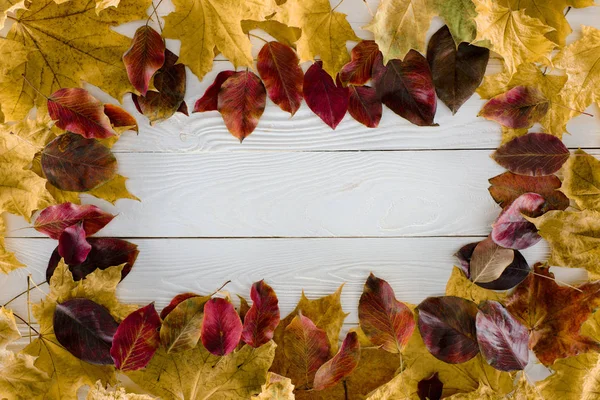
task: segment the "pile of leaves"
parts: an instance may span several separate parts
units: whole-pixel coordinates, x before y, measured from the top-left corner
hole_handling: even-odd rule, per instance
[[[582,37],[566,46],[571,29],[564,15],[573,7],[591,7],[593,0],[556,0],[541,7],[535,1],[491,0],[383,0],[367,28],[375,39],[360,41],[344,17],[328,0],[173,0],[174,10],[162,19],[151,0],[0,0],[0,27],[11,24],[5,37],[0,39],[0,105],[3,121],[0,125],[0,212],[23,216],[38,231],[57,241],[46,271],[48,294],[30,309],[37,323],[6,308],[29,289],[0,307],[0,399],[72,399],[86,386],[89,399],[296,399],[505,399],[594,398],[599,390],[596,375],[600,352],[600,280],[600,161],[580,149],[572,153],[561,141],[569,121],[599,99],[600,32],[584,26]],[[490,194],[501,208],[487,239],[461,247],[444,296],[430,297],[415,305],[400,302],[388,282],[370,274],[358,304],[359,325],[345,331],[340,288],[333,294],[312,301],[303,295],[295,309],[281,320],[276,293],[264,280],[251,285],[250,303],[243,297],[234,298],[221,287],[210,294],[180,293],[159,314],[153,303],[141,307],[119,303],[115,290],[137,262],[138,246],[125,240],[93,236],[116,217],[96,206],[80,204],[81,192],[115,203],[118,198],[138,199],[127,191],[111,148],[125,131],[139,131],[136,119],[118,105],[101,102],[81,86],[82,81],[97,86],[119,101],[130,92],[137,111],[153,124],[189,110],[185,101],[186,66],[202,80],[220,52],[235,68],[221,72],[194,105],[193,112],[219,111],[230,133],[241,141],[255,130],[269,100],[293,116],[303,102],[333,130],[347,113],[370,129],[378,126],[384,106],[417,126],[434,126],[438,97],[454,114],[476,91],[486,100],[479,115],[502,125],[502,144],[491,157],[508,171],[490,179]],[[587,269],[590,281],[577,286],[558,284],[549,265]],[[550,259],[531,267],[520,252],[544,239],[551,245]],[[0,268],[5,274],[23,266],[0,239]],[[7,347],[20,337],[17,320],[29,326],[32,343],[16,353]],[[544,381],[534,382],[524,369],[537,360],[552,372]],[[135,20],[146,20],[131,40],[111,28]],[[484,76],[491,53],[501,57],[505,66],[501,74]],[[435,14],[447,23],[425,44],[425,35]],[[254,64],[251,41],[252,36],[265,41]],[[179,56],[167,49],[164,39],[181,40]],[[358,42],[348,54],[347,41]]]

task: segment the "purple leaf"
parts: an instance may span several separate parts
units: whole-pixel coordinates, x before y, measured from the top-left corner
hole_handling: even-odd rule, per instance
[[[79,264],[85,261],[91,250],[91,246],[86,239],[86,234],[82,222],[66,227],[59,238],[58,253],[64,259],[67,264]]]
[[[541,210],[545,203],[545,199],[541,195],[534,193],[525,193],[517,198],[512,204],[503,211],[492,226],[492,240],[499,245],[508,248],[521,250],[532,246],[541,240],[541,236],[538,234],[536,226],[524,218],[523,213],[529,216],[534,217],[541,215]]]

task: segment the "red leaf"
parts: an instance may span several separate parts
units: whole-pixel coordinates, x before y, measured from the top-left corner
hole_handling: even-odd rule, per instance
[[[184,101],[186,89],[186,72],[184,64],[176,64],[179,57],[167,49],[165,51],[165,60],[163,66],[154,74],[154,85],[157,91],[148,91],[145,96],[139,96],[132,93],[132,99],[138,111],[147,117],[151,123],[164,120],[171,117],[174,113],[178,111],[187,115],[187,106]]]
[[[49,97],[47,102],[49,115],[52,119],[57,121],[56,126],[62,129],[81,135],[86,138],[106,138],[116,134],[111,125],[108,117],[104,112],[104,108],[103,104],[91,95],[87,90],[80,88],[64,88],[56,91]]]
[[[109,223],[115,216],[108,213],[93,205],[78,205],[69,202],[47,207],[41,211],[34,223],[33,227],[38,231],[45,234],[53,239],[58,240],[61,234],[65,228],[79,222],[83,222],[83,228],[87,236],[93,235]]]
[[[76,298],[57,304],[53,318],[54,332],[59,343],[76,357],[88,363],[100,365],[112,365],[113,361],[110,352],[111,346],[118,324],[110,314],[106,308],[88,299],[82,298]]]
[[[134,88],[140,92],[142,96],[146,95],[150,81],[155,72],[163,66],[165,59],[165,44],[160,34],[148,25],[145,25],[138,28],[135,33],[131,46],[123,56],[123,61],[125,65],[129,79]]]
[[[340,349],[336,355],[332,359],[328,361],[319,368],[315,376],[314,385],[314,390],[323,390],[335,386],[339,381],[348,376],[355,370],[358,365],[360,358],[360,347],[357,332],[349,332],[344,340]]]
[[[244,317],[244,322],[242,334],[242,340],[252,347],[257,348],[268,342],[273,338],[274,332],[280,320],[280,314],[277,296],[272,288],[262,280],[253,284],[251,291],[251,297],[253,304]]]
[[[218,111],[218,95],[223,84],[227,79],[236,73],[235,71],[228,70],[219,72],[214,81],[207,89],[202,97],[196,101],[193,112]]]
[[[363,40],[354,47],[351,52],[351,61],[342,67],[339,77],[342,83],[356,85],[363,85],[371,79],[373,67],[376,61],[378,60],[380,53],[378,46],[374,40]]]
[[[137,245],[121,239],[113,238],[98,238],[92,237],[86,240],[91,246],[91,250],[87,257],[83,263],[75,264],[68,264],[74,281],[79,281],[97,269],[104,270],[112,266],[125,264],[121,272],[121,281],[125,278],[131,270],[139,253],[137,249]],[[57,247],[53,252],[47,267],[46,277],[49,282],[61,258]]]
[[[349,90],[350,94],[348,106],[348,110],[351,116],[356,120],[369,128],[373,128],[377,127],[382,115],[382,102],[375,89],[367,86],[357,86],[349,85]]]
[[[403,61],[399,60],[390,60],[386,66],[377,66],[374,76],[374,84],[384,104],[394,112],[414,124],[421,126],[434,126],[434,118],[436,111],[436,95],[431,73],[427,60],[415,50],[410,50]]]
[[[507,371],[522,370],[527,366],[529,357],[528,342],[529,336],[528,329],[513,317],[500,303],[493,301],[486,301],[481,305],[476,317],[477,340],[482,354],[491,366],[501,371]]]
[[[470,98],[480,84],[485,73],[489,58],[489,50],[466,43],[462,43],[457,47],[448,27],[444,26],[437,31],[430,39],[427,50],[427,57],[431,70],[436,92],[441,101],[449,107],[453,114]]]
[[[224,356],[234,351],[240,340],[243,327],[240,318],[232,304],[226,300],[221,298],[213,298],[206,303],[204,310],[204,318],[201,335],[202,342],[205,348],[211,353],[218,356]]]
[[[136,132],[138,132],[138,127],[137,122],[134,117],[122,108],[118,106],[111,104],[104,104],[104,112],[108,117],[112,126],[115,128],[127,128]]]
[[[297,389],[306,389],[311,387],[317,370],[326,362],[329,357],[330,347],[326,332],[315,325],[309,318],[300,314],[294,317],[290,323],[285,329],[284,338],[285,344],[284,353],[289,367],[285,375],[290,377]]]
[[[156,311],[153,303],[137,310],[127,316],[121,323],[115,334],[110,352],[115,364],[116,368],[122,371],[127,371],[138,370],[145,367],[150,361],[157,349],[160,343],[159,330],[161,323],[160,318]]]
[[[164,308],[163,309],[160,314],[160,318],[164,320],[167,316],[177,305],[186,300],[193,297],[201,297],[197,294],[188,292],[188,293],[179,294],[174,297],[168,305]]]
[[[419,381],[417,385],[418,395],[420,400],[439,400],[442,398],[443,390],[443,383],[439,380],[437,371],[430,378]]]
[[[393,290],[389,284],[384,280],[377,278],[371,273],[364,286],[364,289],[359,302],[358,310],[360,327],[371,341],[374,344],[389,352],[396,353],[400,353],[412,335],[415,327],[414,317],[412,311],[404,304],[396,300]]]
[[[511,172],[506,172],[489,180],[491,185],[488,189],[494,200],[503,208],[507,207],[520,196],[525,193],[537,193],[544,197],[546,201],[542,210],[543,213],[552,210],[565,210],[569,205],[569,200],[563,193],[558,190],[561,186],[561,181],[557,176],[553,175],[534,177],[514,174]]]
[[[464,363],[479,354],[479,349],[476,337],[476,329],[475,320],[478,310],[476,304],[463,298],[451,296],[443,296],[441,297],[429,297],[418,305],[418,326],[425,345],[431,354],[440,360],[452,364]]]
[[[303,96],[303,72],[299,65],[299,59],[294,50],[287,45],[276,42],[267,42],[258,54],[257,63],[257,69],[266,87],[269,98],[283,110],[288,112],[294,115],[299,108],[301,104]]]
[[[482,116],[487,119],[495,121],[508,128],[519,129],[530,128],[535,123],[541,120],[546,114],[549,108],[549,101],[540,90],[534,87],[522,86],[516,86],[508,91],[494,97],[485,103],[478,116]]]
[[[262,82],[258,76],[252,72],[249,71],[245,72],[237,72],[226,80],[221,87],[218,96],[218,109],[230,133],[242,142],[246,137],[252,133],[258,124],[259,120],[263,113],[266,105],[266,91]]]
[[[86,239],[86,234],[81,222],[80,222],[64,229],[59,238],[58,251],[59,255],[64,259],[67,264],[79,264],[85,261],[91,250],[91,246]]]
[[[308,69],[304,77],[304,81],[303,88],[305,100],[310,109],[318,116],[329,126],[334,130],[341,121],[348,110],[349,93],[348,90],[340,85],[336,85],[331,77],[322,67],[322,61],[317,61]]]
[[[513,173],[523,175],[538,176],[551,175],[558,171],[567,160],[570,154],[568,148],[556,137],[549,134],[541,133],[530,133],[523,136],[518,137],[501,146],[493,153],[492,158],[499,164]]]
[[[86,139],[81,136],[68,132],[49,142],[42,151],[41,164],[44,175],[53,186],[66,191],[83,192],[91,190],[112,179],[116,175],[117,162],[112,152],[105,146],[93,139]]]
[[[521,250],[532,246],[541,240],[541,236],[537,233],[537,229],[534,224],[523,217],[522,213],[531,217],[536,217],[542,215],[541,211],[545,203],[545,199],[541,195],[534,193],[526,193],[518,197],[509,207],[505,208],[492,226],[492,232],[491,237],[494,242],[503,247]]]

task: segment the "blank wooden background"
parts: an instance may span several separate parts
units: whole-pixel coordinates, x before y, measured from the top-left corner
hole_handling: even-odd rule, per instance
[[[84,199],[118,215],[99,235],[125,238],[139,245],[140,255],[132,272],[120,286],[119,295],[126,302],[145,304],[155,300],[159,310],[177,293],[188,291],[208,294],[230,279],[227,291],[248,296],[251,283],[263,278],[277,290],[283,314],[291,311],[303,290],[312,298],[328,294],[344,283],[343,302],[350,324],[357,321],[356,306],[364,282],[371,271],[390,282],[400,300],[416,303],[430,295],[442,295],[454,262],[452,255],[461,245],[484,238],[500,210],[487,193],[488,179],[504,171],[488,157],[500,142],[500,126],[476,116],[484,102],[475,94],[453,117],[446,106],[438,102],[437,127],[416,127],[386,109],[379,128],[367,129],[347,116],[334,132],[304,105],[292,119],[269,101],[257,130],[241,144],[227,132],[218,112],[176,116],[154,126],[136,112],[128,95],[124,106],[139,119],[140,134],[126,133],[114,148],[119,162],[119,172],[129,177],[128,188],[143,201],[119,200],[115,206],[88,197]],[[46,263],[56,243],[27,227],[26,221],[10,217],[7,244],[28,267],[0,278],[0,300],[6,300],[26,287],[26,275],[31,273],[35,282],[44,281]],[[580,116],[567,125],[572,135],[563,138],[569,147],[590,149],[592,154],[600,155],[600,121],[598,107],[589,107],[596,117]],[[360,29],[371,18],[363,0],[345,0],[336,10],[345,13],[360,37],[371,38],[369,33]],[[213,71],[200,82],[188,71],[187,103],[190,110],[220,70],[232,68],[228,61],[218,60]],[[570,11],[568,18],[574,30],[568,42],[579,38],[582,24],[600,27],[600,7]],[[547,247],[543,242],[524,252],[530,263],[546,259]],[[116,29],[131,37],[139,23]],[[500,71],[500,61],[492,58],[488,73]],[[427,36],[431,36],[443,23],[436,17]],[[24,300],[13,305],[21,315],[26,315]],[[168,47],[177,52],[180,44],[168,40]],[[171,8],[166,1],[160,6],[164,14]],[[369,0],[370,7],[375,12],[378,0]],[[255,55],[262,42],[255,41]],[[117,101],[100,94],[104,101]],[[581,275],[562,274],[573,279]],[[34,301],[41,293],[34,289]]]

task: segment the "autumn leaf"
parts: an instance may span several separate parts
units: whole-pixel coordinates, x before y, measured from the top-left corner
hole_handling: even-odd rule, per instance
[[[522,10],[512,10],[504,6],[500,2],[492,0],[475,0],[477,16],[474,18],[477,25],[477,34],[475,41],[489,40],[490,49],[502,56],[509,73],[514,74],[520,64],[531,62],[549,62],[550,53],[556,45],[545,37],[546,33],[553,31],[553,28],[543,24],[540,20],[530,17]]]
[[[0,272],[7,274],[17,269],[25,266],[16,257],[15,253],[8,250],[4,239],[6,228],[4,218],[1,214],[0,216]]]
[[[524,215],[535,217],[542,214],[541,210],[546,200],[540,195],[535,193],[525,193],[519,197],[509,206],[502,211],[500,215],[492,225],[491,239],[500,246],[507,248],[522,250],[532,246],[541,240],[536,228],[532,223],[524,218]]]
[[[299,39],[302,33],[301,29],[295,27],[291,27],[274,20],[270,19],[263,21],[256,21],[242,20],[242,28],[245,33],[249,33],[253,30],[261,30],[267,33],[280,43],[295,48],[295,44]],[[276,4],[282,4],[283,0],[276,0]]]
[[[456,45],[447,26],[444,26],[433,35],[429,42],[427,50],[427,58],[431,71],[436,92],[441,101],[449,107],[453,114],[471,97],[483,79],[489,58],[489,50],[466,43]],[[472,4],[471,0],[466,1]]]
[[[470,281],[459,268],[454,267],[446,285],[446,289],[445,294],[448,296],[454,296],[464,298],[478,304],[483,301],[488,300],[501,301],[505,296],[504,294],[495,292],[481,287],[475,283]]]
[[[371,31],[383,55],[384,65],[393,59],[403,59],[411,49],[421,52],[425,51],[425,36],[434,13],[433,0],[382,0],[373,19],[364,29]]]
[[[119,135],[128,130],[138,132],[138,128],[137,121],[133,118],[134,117],[122,108],[113,104],[104,104],[104,112],[109,119],[112,126],[116,133]],[[118,140],[119,136],[107,139],[110,140]]]
[[[600,266],[597,261],[600,256],[600,212],[593,210],[584,210],[579,212],[551,211],[537,218],[528,219],[537,227],[539,233],[550,245],[551,253],[548,262],[553,265],[576,268],[584,268],[591,272],[600,273]]]
[[[109,149],[93,139],[86,139],[81,136],[68,132],[53,140],[43,149],[41,162],[43,171],[49,182],[61,190],[82,192],[91,190],[115,177],[117,164],[116,159]],[[76,175],[79,179],[71,179]]]
[[[348,101],[348,111],[353,118],[362,124],[370,128],[376,128],[380,121],[383,110],[381,99],[376,89],[368,86],[360,86],[348,85],[350,95]]]
[[[288,112],[293,116],[299,108],[301,104],[303,96],[303,81],[304,75],[302,70],[299,65],[299,58],[291,47],[285,45],[277,42],[268,42],[263,47],[259,53],[257,59],[257,69],[263,81],[270,99],[284,111]]]
[[[274,332],[280,321],[280,315],[277,296],[274,290],[262,280],[253,284],[251,290],[251,297],[253,304],[244,316],[243,329],[241,337],[243,341],[252,347],[256,348],[265,344],[273,338]]]
[[[153,400],[154,398],[150,396],[130,393],[127,393],[123,387],[118,387],[113,389],[105,388],[101,381],[97,381],[95,385],[91,388],[87,395],[86,400]]]
[[[510,171],[489,179],[491,185],[488,189],[492,197],[500,207],[505,208],[509,207],[520,196],[525,193],[536,193],[544,197],[545,201],[541,211],[544,213],[551,210],[565,210],[569,205],[569,200],[563,193],[565,189],[565,183],[562,183],[562,189],[560,180],[556,175],[540,176],[534,177],[514,174]],[[578,159],[578,157],[573,157],[569,160]],[[570,167],[564,167],[566,175],[566,169]],[[568,166],[570,161],[566,161]],[[557,189],[561,188],[562,192]]]
[[[81,222],[80,222],[64,229],[59,238],[58,251],[59,255],[64,259],[67,264],[79,264],[84,262],[91,250],[91,246],[86,239],[86,235]]]
[[[218,95],[221,88],[224,82],[230,77],[236,73],[235,71],[228,70],[219,72],[215,78],[214,82],[208,87],[202,97],[195,102],[193,112],[218,111]]]
[[[150,304],[135,311],[128,315],[119,325],[114,335],[110,352],[115,364],[116,368],[122,371],[132,371],[144,368],[150,362],[160,343],[159,330],[161,323],[160,318],[154,307],[153,303]]]
[[[351,61],[345,65],[343,67],[339,74],[341,82],[345,85],[349,84],[358,86],[366,84],[371,78],[374,65],[377,62],[381,62],[381,53],[377,44],[371,40],[362,40],[351,50]]]
[[[203,297],[195,296],[187,299],[178,304],[165,318],[160,329],[160,338],[161,344],[167,353],[175,352],[179,352],[195,348],[200,339],[202,324],[204,313],[204,306],[210,297],[207,296]]]
[[[0,29],[4,28],[5,22],[9,13],[13,13],[18,10],[26,8],[25,2],[26,1],[22,0],[18,2],[14,2],[7,0],[2,0],[0,3]]]
[[[216,48],[236,67],[251,67],[253,63],[250,40],[242,29],[241,20],[248,20],[261,21],[276,12],[276,4],[274,0],[261,0],[250,2],[243,0],[226,0],[215,2],[208,0],[176,0],[172,2],[176,9],[165,17],[164,37],[170,39],[176,39],[181,41],[181,49],[179,54],[180,62],[189,67],[194,74],[201,80],[212,68]]]
[[[199,345],[194,349],[178,353],[167,354],[163,349],[158,350],[148,366],[142,371],[135,371],[127,374],[131,379],[154,395],[166,399],[189,400],[201,400],[210,398],[212,400],[228,400],[238,398],[249,398],[260,393],[262,385],[266,382],[267,372],[274,356],[275,345],[272,341],[256,349],[246,345],[240,350],[223,357],[213,356],[203,346]]]
[[[343,66],[348,62],[349,58],[346,46],[346,41],[360,41],[346,19],[346,15],[332,10],[330,0],[288,0],[278,8],[273,20],[280,22],[288,26],[302,29],[302,33],[296,44],[300,62],[314,61],[317,56],[323,63],[323,68],[333,79]]]
[[[221,114],[229,132],[241,142],[254,131],[263,113],[266,106],[266,90],[264,85],[257,75],[249,71],[237,72],[227,79],[220,88],[218,95],[218,110]]]
[[[33,226],[36,230],[47,235],[53,239],[58,240],[64,229],[79,222],[83,222],[83,228],[87,236],[93,235],[109,223],[115,216],[93,205],[78,205],[70,203],[65,203],[48,207],[41,211],[35,220]]]
[[[507,267],[514,261],[514,251],[500,246],[489,237],[478,243],[474,249],[470,261],[470,267],[469,272],[471,281],[485,283],[491,282],[499,278]]]
[[[168,315],[181,303],[186,300],[193,297],[200,297],[200,295],[190,292],[179,294],[172,299],[166,307],[164,307],[160,314],[160,319],[165,320]]]
[[[518,321],[499,303],[494,301],[487,301],[479,305],[479,310],[476,317],[476,321],[477,341],[482,355],[491,366],[499,370],[504,371],[522,370],[527,366],[529,359],[528,341],[529,335],[527,328]]]
[[[600,281],[586,283],[576,288],[560,286],[554,281],[554,275],[547,268],[537,265],[533,268],[536,274],[531,275],[517,287],[513,294],[507,300],[506,305],[509,312],[521,321],[529,330],[529,347],[533,350],[540,362],[547,366],[552,365],[556,359],[570,357],[587,351],[600,349],[600,344],[594,340],[580,333],[581,326],[590,315],[600,304]]]
[[[204,310],[204,318],[202,324],[201,339],[204,346],[210,353],[219,356],[224,356],[234,351],[238,344],[242,334],[243,326],[239,316],[235,310],[234,306],[226,299],[220,298],[212,298],[205,303]]]
[[[525,14],[533,18],[539,19],[541,23],[555,29],[545,34],[546,37],[560,46],[564,46],[566,37],[573,31],[565,17],[565,10],[567,7],[567,0],[554,0],[549,2],[537,0],[503,0],[502,4],[513,10],[524,10]]]
[[[433,0],[433,7],[438,14],[444,21],[448,27],[453,39],[458,47],[463,42],[470,43],[475,39],[476,33],[476,26],[474,19],[477,14],[473,0]]]
[[[490,120],[496,121],[505,127],[513,129],[526,129],[530,128],[544,117],[548,111],[549,107],[549,102],[542,92],[535,87],[523,86],[516,86],[508,91],[498,95],[486,102],[478,115]]]
[[[413,313],[405,304],[398,301],[391,286],[384,280],[377,278],[371,273],[366,282],[359,303],[358,310],[360,327],[372,343],[389,352],[400,354],[414,331],[415,325]]]
[[[135,20],[146,18],[146,11],[150,4],[150,0],[121,0],[118,10],[111,7],[98,14],[93,1],[75,0],[59,5],[52,0],[40,0],[30,4],[27,10],[19,10],[16,15],[16,20],[7,34],[7,38],[23,44],[26,48],[36,49],[29,54],[26,62],[9,69],[0,79],[0,103],[7,120],[18,120],[24,117],[34,105],[44,110],[46,98],[37,93],[34,87],[42,93],[48,95],[62,88],[79,87],[82,80],[99,87],[111,96],[120,100],[131,89],[121,57],[130,45],[130,39],[114,31],[111,27]],[[24,78],[31,82],[32,87],[24,82]],[[10,57],[6,52],[3,57]]]
[[[163,65],[165,61],[165,44],[160,34],[147,24],[138,28],[131,43],[131,47],[127,50],[123,56],[123,61],[125,65],[129,79],[134,88],[139,91],[142,96],[146,96],[151,78]]]
[[[437,104],[434,85],[430,69],[426,59],[418,52],[411,49],[403,60],[391,60],[385,67],[379,66],[374,73],[374,84],[384,104],[397,114],[416,125],[423,126],[433,126]]]
[[[492,158],[499,164],[511,172],[521,175],[538,176],[552,175],[559,170],[569,157],[569,151],[562,141],[554,136],[543,133],[531,133],[516,138],[501,146],[492,154]]]
[[[564,177],[561,188],[561,192],[565,194],[569,199],[573,199],[581,209],[589,209],[600,210],[600,162],[593,156],[578,148],[563,166],[562,170]]]
[[[349,332],[343,342],[338,353],[333,358],[322,365],[317,371],[314,382],[314,389],[320,391],[334,386],[340,381],[351,374],[355,370],[358,365],[360,357],[360,346],[356,332]]]
[[[443,388],[443,383],[439,380],[437,372],[435,373],[429,378],[420,380],[417,386],[419,399],[426,399],[434,400],[442,398]]]
[[[252,398],[252,400],[295,400],[294,392],[294,386],[289,378],[288,378],[269,372],[266,379],[266,383],[262,385],[262,390],[260,394]]]
[[[128,199],[140,201],[140,199],[128,191],[126,184],[127,178],[119,174],[115,174],[113,178],[101,184],[88,192],[88,194],[98,198],[106,200],[114,205],[118,199]]]
[[[345,115],[348,108],[348,88],[342,87],[341,82],[335,82],[329,74],[323,69],[323,65],[321,61],[317,61],[308,69],[304,77],[303,91],[305,100],[310,109],[324,122],[334,130]]]

